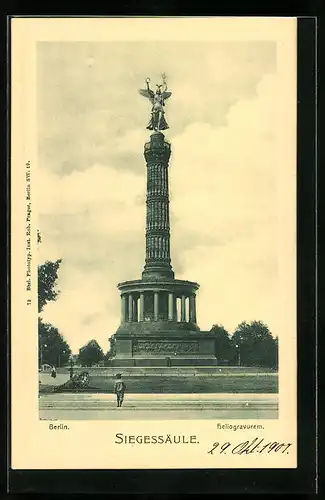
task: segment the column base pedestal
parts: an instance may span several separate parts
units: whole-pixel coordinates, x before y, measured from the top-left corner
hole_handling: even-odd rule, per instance
[[[144,267],[144,269],[142,273],[142,280],[154,281],[167,280],[165,279],[170,280],[174,279],[174,272],[170,266],[149,265]]]
[[[165,357],[151,358],[138,358],[134,357],[130,358],[119,357],[115,357],[110,362],[109,366],[116,367],[188,367],[211,366],[217,366],[217,357],[183,357],[170,357],[169,360]]]
[[[217,360],[215,354],[215,337],[213,333],[190,330],[181,330],[172,329],[168,331],[164,322],[157,322],[158,329],[155,332],[146,330],[144,323],[142,331],[132,331],[128,332],[121,330],[115,334],[115,356],[111,361],[111,366],[213,366],[217,364]],[[179,325],[185,327],[187,324]],[[161,327],[165,327],[164,331]]]

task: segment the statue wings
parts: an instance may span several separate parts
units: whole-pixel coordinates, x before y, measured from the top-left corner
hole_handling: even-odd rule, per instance
[[[152,90],[148,89],[140,89],[139,92],[141,95],[149,99],[153,105],[154,100],[153,102],[154,96],[154,92]]]
[[[154,103],[154,92],[150,89],[140,89],[139,92],[141,95],[147,98],[149,98],[152,104]],[[163,99],[165,100],[169,98],[172,94],[172,93],[168,91],[164,91],[162,94]]]
[[[163,99],[165,100],[169,98],[172,94],[172,93],[168,91],[164,91],[162,95],[163,95]]]

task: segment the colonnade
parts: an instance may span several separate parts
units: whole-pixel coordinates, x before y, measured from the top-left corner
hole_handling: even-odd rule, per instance
[[[196,324],[196,297],[194,294],[190,295],[180,295],[173,292],[156,291],[152,292],[128,292],[121,295],[121,319],[122,323],[127,322],[158,321],[162,320],[167,321],[188,322]]]

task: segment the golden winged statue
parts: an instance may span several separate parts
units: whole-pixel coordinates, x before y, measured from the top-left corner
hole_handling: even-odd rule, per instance
[[[169,127],[164,116],[165,114],[164,109],[165,101],[173,94],[167,90],[166,76],[162,74],[163,84],[156,84],[156,91],[154,92],[150,87],[150,78],[146,78],[146,89],[140,89],[139,92],[141,95],[149,99],[152,105],[151,116],[147,129],[157,131],[168,129]]]

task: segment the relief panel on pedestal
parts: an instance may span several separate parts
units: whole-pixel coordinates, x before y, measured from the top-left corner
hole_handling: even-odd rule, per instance
[[[135,340],[133,343],[133,354],[136,355],[176,355],[195,354],[199,352],[199,343],[196,341],[176,341],[172,342],[168,341],[145,341]]]

